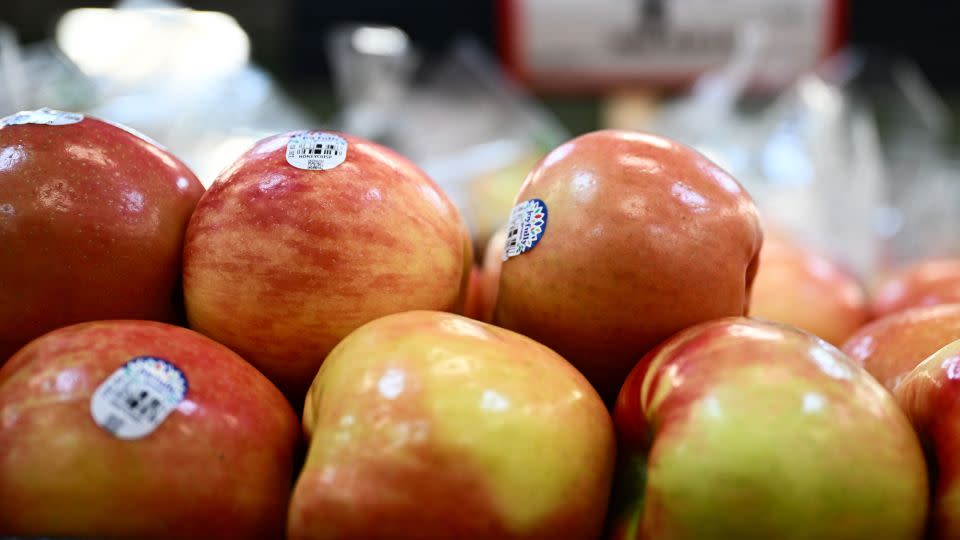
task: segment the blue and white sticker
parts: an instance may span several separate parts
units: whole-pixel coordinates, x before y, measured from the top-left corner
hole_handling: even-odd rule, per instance
[[[289,139],[286,149],[286,159],[289,164],[300,169],[311,170],[330,170],[345,162],[348,144],[345,138],[335,134],[319,131],[312,131],[294,134]]]
[[[0,119],[0,127],[13,125],[36,124],[41,125],[60,126],[78,123],[84,119],[83,115],[79,113],[68,112],[47,108],[42,108],[37,110],[27,111],[22,111]]]
[[[502,260],[504,261],[527,252],[534,248],[541,240],[546,230],[548,217],[548,211],[546,203],[540,199],[531,199],[518,204],[512,209],[508,225],[506,242],[504,248]]]
[[[91,414],[98,425],[119,439],[136,439],[144,437],[154,431],[185,398],[188,390],[188,382],[182,371],[169,361],[151,356],[139,356],[130,360],[109,376],[96,390],[91,399]]]

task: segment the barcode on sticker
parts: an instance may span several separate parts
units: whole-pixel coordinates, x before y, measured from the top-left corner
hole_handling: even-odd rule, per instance
[[[508,225],[507,237],[502,257],[503,261],[531,250],[540,242],[546,230],[548,214],[546,203],[539,199],[531,199],[518,204],[513,208]]]
[[[336,167],[345,161],[348,147],[347,141],[339,135],[323,132],[305,132],[292,135],[287,144],[286,158],[288,163],[298,168],[308,170],[328,170]]]

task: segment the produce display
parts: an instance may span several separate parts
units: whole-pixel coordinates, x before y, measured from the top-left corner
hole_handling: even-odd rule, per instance
[[[738,180],[693,147],[654,133],[605,129],[572,137],[497,186],[510,186],[512,209],[477,230],[469,229],[455,198],[400,152],[350,133],[317,130],[277,133],[252,144],[205,189],[185,165],[162,146],[123,126],[82,114],[43,108],[0,118],[0,538],[29,537],[161,539],[736,539],[911,540],[960,536],[955,450],[960,436],[955,382],[960,378],[960,263],[949,259],[917,260],[870,283],[828,255],[775,228]]]

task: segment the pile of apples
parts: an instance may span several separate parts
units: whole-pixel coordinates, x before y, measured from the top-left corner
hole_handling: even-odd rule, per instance
[[[675,141],[647,133],[605,130],[580,135],[553,150],[530,170],[504,226],[477,258],[461,214],[437,185],[405,157],[368,140],[329,131],[286,132],[257,142],[205,190],[190,170],[160,145],[122,126],[80,114],[42,109],[0,119],[0,536],[163,539],[842,539],[960,539],[960,261],[923,261],[867,289],[838,265],[765,225],[743,186],[704,156]]]

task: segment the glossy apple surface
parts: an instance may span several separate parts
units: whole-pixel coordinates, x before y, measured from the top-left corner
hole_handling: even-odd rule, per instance
[[[776,238],[766,235],[761,251],[759,268],[753,284],[749,315],[756,317],[789,324],[810,332],[839,347],[847,338],[870,319],[870,310],[864,289],[853,275],[825,256],[785,238]]]
[[[297,482],[291,504],[288,532],[290,540],[316,539],[595,539],[601,533],[616,453],[612,423],[602,401],[582,375],[550,349],[518,334],[457,315],[420,311],[387,316],[361,327],[340,343],[323,364],[309,392],[304,413],[304,428],[311,441],[305,466]]]
[[[21,349],[0,371],[0,535],[88,538],[173,538],[192,539],[277,538],[282,535],[292,475],[293,452],[298,439],[297,417],[280,392],[263,376],[230,350],[190,330],[155,322],[109,321],[82,323],[50,332]],[[139,439],[120,439],[96,423],[91,413],[91,397],[100,384],[130,359],[142,356],[158,357],[175,365],[185,376],[189,388],[183,401],[150,433]]]
[[[656,135],[614,130],[605,130],[582,135],[553,150],[531,171],[517,197],[517,203],[536,198],[546,202],[548,218],[543,236],[535,247],[503,263],[493,322],[531,337],[559,352],[581,370],[606,398],[612,401],[632,366],[642,354],[677,331],[705,320],[746,313],[762,238],[756,206],[737,181],[695,150]]]
[[[932,474],[933,494],[929,540],[946,540],[960,537],[960,437],[960,341],[954,341],[927,358],[905,377],[895,391],[895,397],[909,418],[928,451]]]
[[[842,349],[887,388],[893,390],[903,377],[929,356],[944,346],[960,338],[960,304],[946,304],[937,306],[919,307],[893,313],[868,323],[847,340]]]
[[[160,147],[116,125],[86,116],[81,122],[67,125],[20,124],[0,126],[0,289],[4,295],[0,307],[0,364],[29,341],[56,328],[78,322],[110,318],[133,318],[174,322],[178,317],[180,272],[184,230],[204,188],[188,168]]]
[[[872,305],[873,315],[879,317],[914,307],[960,302],[960,259],[936,259],[921,261],[900,270],[884,278],[876,289]]]
[[[188,227],[184,257],[184,285],[188,318],[192,327],[235,350],[273,380],[295,403],[302,399],[325,356],[338,341],[360,325],[384,315],[413,309],[460,310],[464,306],[461,291],[469,266],[469,236],[456,208],[434,183],[408,160],[383,146],[341,133],[348,143],[344,162],[330,170],[304,170],[287,163],[286,150],[291,134],[282,134],[260,141],[220,175],[201,200]]]
[[[920,540],[927,511],[927,471],[919,441],[891,395],[843,353],[818,338],[785,325],[737,317],[707,322],[679,333],[646,356],[629,375],[614,410],[621,455],[614,537],[634,539],[730,539],[735,538]]]

